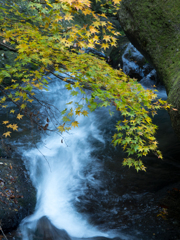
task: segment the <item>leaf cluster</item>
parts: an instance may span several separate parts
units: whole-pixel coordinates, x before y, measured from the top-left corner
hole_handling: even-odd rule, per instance
[[[32,112],[30,107],[33,102],[37,102],[47,109],[48,104],[38,100],[35,93],[42,90],[48,90],[48,85],[51,80],[44,77],[45,74],[52,73],[62,81],[66,82],[66,89],[71,92],[71,96],[77,96],[80,92],[85,97],[79,102],[69,102],[61,113],[61,122],[56,130],[62,133],[71,130],[72,127],[78,127],[78,122],[75,118],[80,115],[87,116],[89,111],[93,111],[99,107],[103,107],[114,105],[117,111],[121,112],[123,120],[118,122],[116,126],[117,132],[113,137],[113,142],[114,146],[120,144],[130,157],[124,159],[123,165],[134,166],[137,170],[146,170],[140,158],[147,155],[152,150],[158,157],[163,158],[157,147],[157,142],[154,136],[157,128],[152,122],[151,116],[154,116],[159,108],[168,108],[166,102],[160,100],[156,101],[156,94],[151,90],[146,90],[135,80],[128,77],[120,70],[114,70],[106,63],[104,59],[98,58],[92,54],[85,54],[84,49],[89,48],[98,48],[105,50],[111,46],[116,46],[118,34],[115,30],[111,22],[109,22],[105,13],[97,14],[91,8],[91,2],[88,0],[31,0],[27,2],[25,0],[21,0],[21,3],[26,3],[26,11],[20,11],[20,5],[15,3],[10,7],[5,6],[0,8],[0,17],[1,29],[0,36],[7,49],[17,52],[17,57],[13,67],[7,65],[0,73],[0,90],[3,95],[0,100],[1,107],[5,109],[7,100],[11,100],[19,110],[17,117],[20,120],[24,115],[28,117],[38,125],[39,129],[49,130],[49,117],[45,125],[40,124],[41,117],[36,113]],[[90,19],[87,24],[81,25],[76,23],[75,19],[77,15],[82,15],[86,18]],[[5,77],[9,77],[12,80],[9,86],[4,87],[2,83]],[[14,130],[18,129],[17,125],[9,124],[6,120],[5,126]],[[112,0],[113,7],[118,9],[120,0]],[[29,64],[34,64],[38,68],[35,70],[27,69]],[[86,95],[85,88],[91,90],[91,98]],[[5,137],[10,136],[11,132],[9,130],[3,134]],[[22,82],[17,82],[16,78],[20,78]],[[102,33],[103,37],[99,38]]]

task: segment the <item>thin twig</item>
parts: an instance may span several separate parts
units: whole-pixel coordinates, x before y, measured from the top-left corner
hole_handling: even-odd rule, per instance
[[[0,225],[0,230],[2,233],[5,239],[8,240],[8,239],[4,233],[1,226]]]

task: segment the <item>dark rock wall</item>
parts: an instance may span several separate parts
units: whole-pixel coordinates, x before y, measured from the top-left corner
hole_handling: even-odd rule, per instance
[[[11,230],[17,228],[22,219],[31,214],[34,210],[36,202],[36,191],[32,185],[24,166],[22,161],[18,159],[6,159],[0,158],[0,220],[2,229],[6,232]]]
[[[168,96],[168,102],[171,103],[173,108],[178,109],[178,112],[172,109],[169,111],[173,127],[180,138],[180,59],[180,1],[178,0],[122,0],[121,4],[121,8],[118,14],[119,21],[127,36],[134,46],[145,56],[147,60],[151,62],[157,71],[159,77],[165,86]]]

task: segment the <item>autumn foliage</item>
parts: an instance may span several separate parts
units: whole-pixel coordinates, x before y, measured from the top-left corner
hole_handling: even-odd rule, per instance
[[[152,123],[151,117],[156,114],[157,109],[167,107],[166,103],[161,100],[156,100],[156,94],[151,90],[146,90],[135,80],[128,77],[120,70],[113,69],[108,65],[104,59],[98,58],[92,54],[86,54],[83,50],[89,47],[96,49],[105,50],[111,46],[116,46],[119,33],[115,31],[113,26],[104,13],[100,14],[95,13],[91,8],[91,2],[88,0],[21,0],[20,2],[7,5],[4,4],[0,9],[0,21],[1,25],[0,40],[0,44],[11,51],[17,53],[16,61],[13,66],[6,65],[0,72],[0,89],[2,96],[0,100],[0,104],[3,109],[7,107],[6,101],[10,99],[19,110],[11,109],[10,114],[15,114],[20,121],[24,115],[32,121],[41,129],[47,130],[56,130],[62,132],[69,131],[74,127],[78,127],[78,121],[72,120],[72,116],[84,115],[88,116],[87,105],[90,112],[99,107],[104,107],[112,105],[116,106],[116,110],[121,112],[123,120],[117,122],[116,128],[117,132],[113,137],[113,145],[121,144],[129,156],[124,160],[123,165],[133,166],[138,170],[145,170],[145,167],[140,159],[152,150],[158,157],[162,158],[161,152],[157,148],[157,142],[155,136],[157,126]],[[48,84],[51,79],[47,80],[44,75],[52,72],[61,81],[66,82],[66,89],[70,91],[72,95],[78,95],[80,91],[84,95],[83,104],[69,102],[68,104],[73,106],[68,110],[65,105],[64,109],[61,113],[62,117],[62,121],[56,129],[49,129],[49,119],[44,127],[37,118],[37,113],[32,112],[29,107],[38,100],[35,91],[44,89],[48,91]],[[3,122],[7,129],[3,136],[6,137],[11,136],[11,131],[18,131],[18,125],[11,123],[8,120]],[[120,0],[113,0],[112,3],[115,9],[120,8]],[[78,17],[86,19],[85,24],[81,24],[77,23]],[[85,88],[92,90],[90,98],[86,96]],[[5,79],[10,79],[11,83],[6,86]],[[33,71],[29,66],[35,66]],[[62,73],[67,75],[63,78]]]

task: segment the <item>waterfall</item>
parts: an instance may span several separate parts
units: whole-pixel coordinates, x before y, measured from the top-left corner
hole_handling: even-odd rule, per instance
[[[32,182],[37,190],[37,202],[34,214],[24,219],[21,225],[21,229],[24,239],[28,239],[28,231],[35,229],[37,221],[43,216],[47,216],[54,226],[60,229],[65,229],[70,236],[77,237],[107,236],[107,234],[101,232],[87,222],[84,216],[80,215],[75,209],[72,202],[80,201],[77,196],[85,190],[87,182],[91,182],[93,185],[98,184],[92,174],[100,169],[100,166],[91,155],[91,153],[95,148],[89,143],[89,139],[93,138],[100,142],[103,146],[104,142],[102,134],[98,129],[98,123],[95,114],[91,113],[89,117],[80,116],[76,119],[79,123],[79,127],[73,129],[69,132],[65,133],[61,136],[55,132],[48,135],[42,134],[41,141],[38,145],[38,148],[26,149],[22,150],[26,166],[29,171]],[[54,81],[54,82],[50,84],[50,88],[48,92],[42,92],[41,98],[44,99],[44,97],[53,104],[61,111],[65,108],[67,102],[74,101],[78,101],[83,96],[72,97],[68,91],[67,91],[63,82]],[[84,174],[84,168],[85,170],[90,163],[93,168],[89,173]],[[51,76],[52,80],[55,77]]]
[[[130,169],[122,167],[122,162],[124,155],[120,147],[115,148],[110,145],[111,137],[114,132],[114,126],[116,122],[120,117],[120,113],[116,111],[112,118],[109,114],[108,109],[102,108],[90,113],[88,117],[78,116],[75,120],[79,122],[79,126],[62,135],[52,132],[47,134],[43,132],[38,139],[37,147],[33,147],[29,145],[19,147],[33,184],[37,190],[37,202],[35,211],[32,215],[25,218],[20,225],[23,240],[33,240],[37,239],[36,232],[39,226],[48,231],[52,230],[56,237],[45,237],[40,239],[67,240],[84,240],[106,240],[115,237],[120,240],[137,240],[151,239],[152,234],[161,232],[163,236],[158,239],[165,239],[166,232],[161,224],[157,226],[156,222],[159,209],[157,205],[157,199],[158,193],[156,189],[160,189],[168,184],[170,174],[175,172],[171,157],[172,153],[169,149],[173,146],[173,150],[179,158],[179,145],[170,126],[170,121],[167,112],[163,111],[155,117],[155,122],[159,127],[157,139],[164,157],[165,162],[152,155],[146,157],[145,163],[149,173],[137,172],[131,168]],[[83,95],[71,96],[64,83],[58,81],[54,76],[49,75],[53,81],[49,85],[49,92],[41,91],[38,97],[47,101],[57,107],[61,111],[70,105],[64,105],[70,101],[79,102]],[[146,88],[151,88],[153,83],[147,79],[143,78],[140,83]],[[166,95],[164,88],[158,85],[158,97],[165,99]],[[56,119],[62,117],[57,113]],[[171,178],[176,177],[176,174],[172,174]]]

